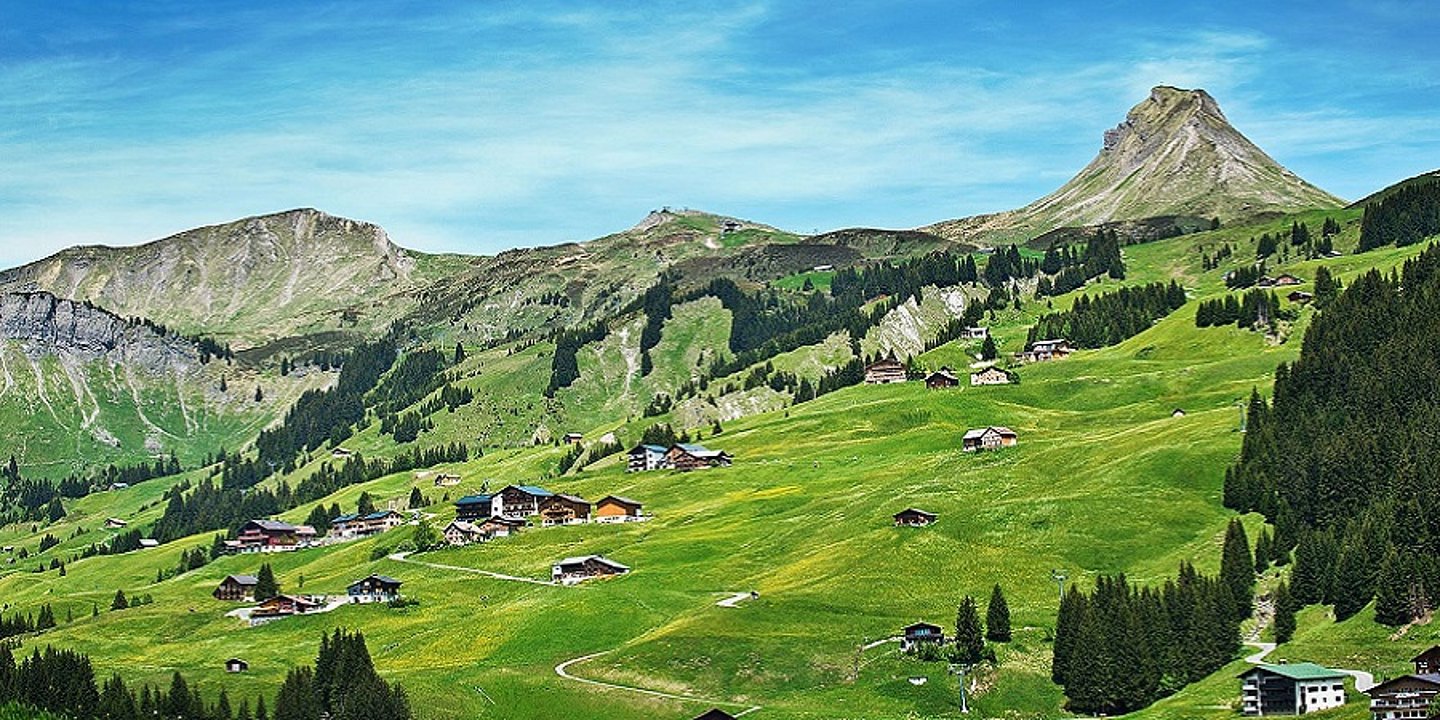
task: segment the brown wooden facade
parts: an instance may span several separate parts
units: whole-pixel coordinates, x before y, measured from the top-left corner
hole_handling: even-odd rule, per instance
[[[243,575],[229,575],[216,587],[212,594],[217,600],[228,601],[253,601],[258,580],[255,576]]]
[[[587,522],[590,518],[592,507],[590,502],[578,496],[560,494],[540,499],[538,506],[538,513],[541,517],[543,525],[554,525],[580,523]]]

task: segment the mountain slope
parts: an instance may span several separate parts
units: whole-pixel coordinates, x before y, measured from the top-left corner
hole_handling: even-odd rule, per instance
[[[1160,85],[1130,111],[1125,121],[1105,133],[1102,150],[1087,166],[1058,190],[1020,209],[941,222],[921,229],[955,240],[1024,241],[1055,228],[1172,215],[1232,220],[1264,213],[1339,206],[1342,201],[1290,172],[1229,124],[1214,98],[1203,90],[1187,90]]]
[[[300,209],[191,230],[140,246],[120,248],[97,246],[71,248],[32,264],[0,273],[0,291],[47,291],[61,297],[90,301],[126,316],[151,317],[183,332],[202,333],[234,342],[236,349],[304,331],[346,329],[369,330],[382,327],[412,303],[410,292],[438,273],[463,268],[464,261],[454,257],[427,256],[400,249],[377,225],[336,217],[311,209]]]

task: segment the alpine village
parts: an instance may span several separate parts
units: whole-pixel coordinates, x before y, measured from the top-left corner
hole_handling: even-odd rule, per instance
[[[591,240],[472,256],[404,250],[379,226],[304,208],[245,218],[126,247],[76,246],[0,275],[0,718],[239,720],[546,718],[1055,718],[1123,715],[1141,720],[1286,715],[1407,720],[1440,715],[1440,405],[1440,171],[1398,181],[1350,203],[1287,171],[1232,126],[1206,90],[1157,86],[1108,132],[1092,164],[1054,193],[1018,210],[900,230],[853,228],[807,234],[693,209],[657,208],[635,226]]]

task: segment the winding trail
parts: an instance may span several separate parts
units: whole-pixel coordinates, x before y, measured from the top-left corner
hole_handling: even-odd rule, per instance
[[[399,552],[386,557],[391,560],[437,569],[473,574],[499,580],[549,586],[560,587],[560,584],[556,582],[524,577],[510,575],[472,568],[435,563],[413,560],[408,558],[409,552]]]
[[[1339,668],[1332,668],[1336,671],[1352,677],[1355,682],[1355,688],[1357,692],[1364,692],[1374,687],[1376,683],[1373,674],[1359,670]],[[1259,664],[1265,662],[1265,658],[1276,649],[1276,643],[1252,642],[1248,642],[1244,644],[1258,649],[1259,651],[1245,658],[1246,663]]]
[[[569,668],[607,654],[613,651],[602,651],[565,661],[555,667],[556,674],[563,678],[588,685],[666,699],[721,707],[744,708],[734,717],[740,717],[762,709],[757,705],[751,706],[746,704],[670,693],[589,679],[569,674]]]

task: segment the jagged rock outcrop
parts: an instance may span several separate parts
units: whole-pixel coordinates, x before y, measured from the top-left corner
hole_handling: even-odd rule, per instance
[[[104,360],[157,376],[191,372],[200,366],[199,352],[194,342],[162,332],[147,324],[124,319],[110,312],[86,303],[60,299],[48,293],[11,293],[0,296],[0,340],[15,341],[28,356],[35,358],[51,355],[62,356],[82,361]]]
[[[1340,206],[1342,201],[1290,172],[1229,124],[1213,97],[1204,91],[1161,86],[1133,108],[1121,124],[1105,132],[1101,151],[1090,163],[1060,189],[1021,209],[936,223],[923,229],[954,240],[1022,242],[1059,227],[1083,226],[1169,215],[1217,218],[1226,221],[1263,213]]]

